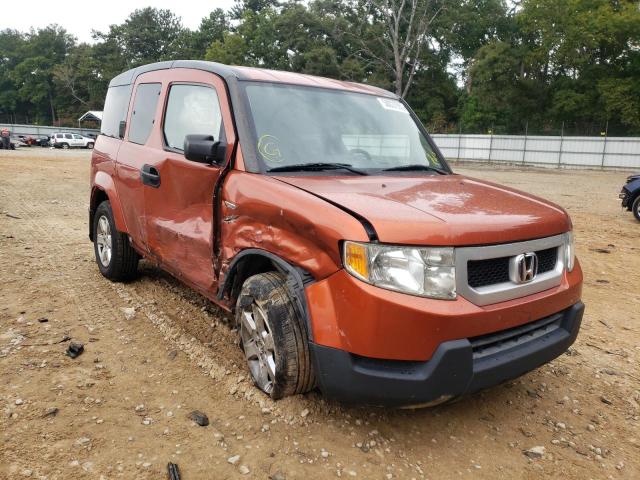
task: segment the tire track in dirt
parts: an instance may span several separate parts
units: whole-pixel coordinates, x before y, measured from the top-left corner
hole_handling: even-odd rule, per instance
[[[118,284],[99,277],[99,285],[94,275],[85,275],[82,288],[79,294],[74,283],[69,280],[67,274],[63,279],[64,285],[86,324],[90,324],[95,312],[99,310],[102,314],[108,312],[115,317],[123,315],[122,309],[134,303],[137,312],[142,313],[146,318],[163,336],[172,346],[184,352],[197,367],[223,386],[227,393],[233,387],[237,390],[239,376],[247,377],[236,365],[224,357],[216,357],[202,342],[182,331],[162,309],[152,308],[148,299],[143,298],[142,294],[136,291],[135,282],[128,284]],[[44,228],[39,217],[40,212],[28,207],[29,201],[25,198],[12,200],[7,191],[1,188],[0,193],[8,201],[12,211],[18,212],[24,221],[24,224],[35,238],[48,238],[48,245],[56,251],[44,252],[42,257],[53,272],[57,266],[50,259],[55,258],[63,258],[68,252],[63,248],[66,244],[61,241],[64,237],[63,233],[51,237],[51,232],[59,232],[55,221],[46,216],[44,218],[49,228]],[[234,395],[234,397],[244,399],[262,408],[266,408],[282,418],[287,417],[276,404],[249,383],[247,379],[243,395]],[[213,344],[229,343],[229,335],[214,333],[218,337],[211,340]],[[121,302],[117,302],[113,296],[107,297],[104,289],[106,285]],[[171,291],[171,284],[164,278],[161,283]],[[231,372],[236,373],[236,378],[232,378]],[[73,241],[72,245],[79,245]],[[123,306],[116,307],[118,303]]]
[[[16,259],[16,266],[2,265],[9,282],[1,297],[18,306],[0,313],[14,327],[21,301],[33,299],[49,309],[66,302],[71,308],[62,308],[75,336],[92,337],[81,327],[94,326],[99,339],[77,364],[66,360],[61,370],[45,368],[41,373],[102,379],[92,390],[70,385],[75,403],[68,405],[86,418],[77,427],[84,430],[93,410],[109,416],[115,423],[105,430],[94,429],[97,450],[88,459],[106,468],[126,451],[148,453],[157,450],[167,459],[180,449],[188,478],[236,478],[238,469],[225,461],[229,455],[242,452],[255,478],[265,478],[277,468],[284,470],[289,478],[328,478],[357,471],[357,478],[432,478],[539,478],[543,476],[571,479],[596,478],[638,478],[638,411],[637,350],[638,331],[633,319],[639,297],[623,285],[637,278],[637,229],[610,206],[612,175],[580,172],[562,177],[534,171],[520,172],[477,171],[474,175],[521,187],[557,201],[570,210],[578,229],[579,251],[586,272],[585,297],[589,312],[573,352],[515,381],[451,405],[413,413],[337,406],[313,394],[273,402],[263,399],[274,414],[263,415],[254,387],[248,384],[243,362],[226,317],[199,295],[157,269],[143,265],[141,278],[134,283],[111,285],[95,268],[90,242],[86,241],[87,155],[49,160],[34,157],[34,164],[0,157],[0,230],[16,228],[15,240],[0,239],[0,259]],[[30,458],[36,465],[53,464],[56,472],[75,478],[97,478],[90,473],[70,472],[67,464],[76,453],[73,434],[45,425],[26,407],[28,423],[0,418],[0,425],[7,426],[2,450],[14,464]],[[27,388],[30,374],[37,378],[38,362],[54,360],[59,351],[43,354],[47,348],[26,349],[0,361],[6,376],[36,398],[56,398],[46,391]],[[214,429],[185,428],[185,421],[163,423],[161,405],[172,405],[171,388],[181,389],[175,400],[196,407],[199,395],[207,401]],[[122,478],[160,478],[162,470],[143,471],[134,458],[125,463],[125,473],[112,472]],[[132,408],[142,400],[151,407],[157,439],[150,435],[154,425],[142,427]],[[108,409],[86,406],[82,399],[93,391],[108,396]],[[548,450],[543,459],[528,461],[521,450],[541,444]],[[593,203],[580,202],[581,182],[592,186]],[[90,359],[99,354],[106,356],[106,370],[91,369]],[[126,322],[121,307],[137,307],[136,318]],[[108,448],[115,435],[124,435],[125,446]],[[13,402],[12,391],[0,390],[0,403]],[[129,430],[148,443],[125,442]],[[22,220],[4,219],[3,209],[17,214]],[[171,426],[171,435],[163,438],[160,424]],[[610,255],[591,251],[591,247],[611,248]],[[173,361],[166,360],[170,348],[180,353]],[[44,329],[36,324],[29,330],[38,336]],[[213,431],[223,433],[223,440],[210,436]],[[6,435],[14,434],[20,443],[15,445]],[[320,455],[321,448],[331,451],[328,458]],[[138,380],[148,393],[136,391]],[[170,380],[175,386],[153,386]],[[32,285],[36,293],[20,293]],[[304,408],[310,411],[304,419],[299,414]],[[49,292],[61,300],[43,298]],[[225,369],[221,382],[214,376]],[[234,396],[227,390],[240,385]],[[271,430],[259,432],[265,422]],[[75,306],[84,306],[85,316]]]

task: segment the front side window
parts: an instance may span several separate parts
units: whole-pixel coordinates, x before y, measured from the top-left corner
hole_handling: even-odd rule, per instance
[[[443,163],[403,103],[393,98],[336,90],[289,85],[247,82],[245,89],[248,99],[255,132],[256,149],[264,170],[281,169],[302,164],[315,164],[338,163],[362,170],[370,174],[389,169],[405,170],[435,169],[447,171],[448,167]]]
[[[128,135],[128,141],[142,145],[146,143],[153,127],[156,110],[161,88],[161,83],[152,83],[148,84],[141,84],[137,86]]]
[[[163,127],[166,145],[172,149],[183,151],[185,135],[196,134],[212,135],[216,141],[220,139],[222,124],[222,118],[217,92],[211,87],[199,85],[187,85],[177,84],[170,87]]]
[[[74,134],[73,137],[75,139],[80,139],[81,141],[82,137],[82,136]]]

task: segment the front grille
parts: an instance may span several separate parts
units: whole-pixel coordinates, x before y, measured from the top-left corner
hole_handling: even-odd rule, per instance
[[[476,288],[509,281],[509,261],[510,257],[497,258],[485,260],[475,260],[469,261],[467,265],[468,273],[468,282],[471,287]]]
[[[509,282],[509,261],[511,257],[502,257],[493,259],[479,260],[470,260],[467,264],[467,274],[469,287],[477,288],[502,283]],[[558,247],[553,247],[547,249],[536,251],[538,258],[538,274],[551,271],[555,268],[557,261]]]
[[[563,316],[561,312],[530,323],[509,329],[481,336],[470,338],[474,360],[479,359],[500,353],[522,345],[535,339],[548,334],[560,328]]]
[[[558,248],[556,247],[547,249],[536,252],[538,259],[538,274],[547,272],[552,271],[555,267],[557,262]]]

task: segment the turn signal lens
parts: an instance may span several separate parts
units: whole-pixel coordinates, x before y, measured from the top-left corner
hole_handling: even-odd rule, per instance
[[[362,244],[350,242],[345,242],[344,259],[345,266],[351,273],[364,280],[368,281],[369,277],[369,273],[367,253],[366,247]]]
[[[565,234],[565,263],[567,271],[571,272],[573,270],[575,263],[575,242],[573,233],[574,232],[570,231]]]

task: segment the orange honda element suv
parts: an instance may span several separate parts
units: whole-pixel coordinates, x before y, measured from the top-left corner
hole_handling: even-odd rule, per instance
[[[515,378],[559,356],[575,341],[585,307],[581,302],[582,271],[575,257],[571,220],[562,208],[535,196],[453,173],[410,107],[398,96],[375,87],[299,74],[186,60],[145,65],[118,75],[109,84],[101,130],[91,158],[90,234],[100,272],[113,282],[134,278],[140,257],[170,273],[234,315],[241,347],[255,385],[275,399],[319,388],[327,398],[372,405],[405,407],[431,405]]]

